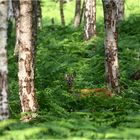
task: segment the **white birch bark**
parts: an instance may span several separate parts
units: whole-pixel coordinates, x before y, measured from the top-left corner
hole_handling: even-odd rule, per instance
[[[85,3],[85,39],[88,40],[93,36],[96,35],[96,0],[86,0]]]
[[[35,95],[34,78],[34,51],[33,34],[33,19],[32,15],[33,5],[33,1],[31,0],[20,0],[20,25],[19,50],[19,70],[18,74],[19,80],[19,92],[21,104],[22,110],[22,112],[36,112],[37,110],[37,103]]]
[[[107,84],[109,88],[118,93],[120,92],[119,81],[119,73],[118,56],[118,33],[117,29],[118,19],[118,13],[117,4],[118,0],[103,0],[104,13],[105,29],[105,48],[106,64],[106,68]]]
[[[7,63],[7,49],[6,51],[7,43],[7,35],[8,21],[7,23],[8,15],[8,1],[4,0],[0,0],[0,120],[4,120],[8,118],[9,117],[8,100],[8,85],[7,76],[8,72]]]

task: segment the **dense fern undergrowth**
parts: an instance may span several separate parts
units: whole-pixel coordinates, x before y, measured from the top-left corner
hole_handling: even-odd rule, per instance
[[[67,25],[66,27],[62,27],[59,25],[44,25],[38,33],[38,44],[36,54],[36,79],[35,83],[36,87],[36,92],[39,105],[39,110],[37,118],[27,123],[21,122],[20,120],[20,103],[18,94],[17,59],[13,56],[14,44],[14,37],[13,29],[9,29],[8,51],[9,73],[9,95],[11,119],[0,123],[0,139],[18,139],[22,140],[35,139],[66,139],[73,140],[100,139],[135,139],[140,138],[140,80],[132,80],[131,75],[140,68],[140,59],[138,56],[140,45],[140,15],[131,15],[121,23],[119,27],[119,52],[120,74],[121,95],[108,98],[104,96],[93,96],[85,98],[80,98],[78,91],[79,89],[88,88],[106,87],[104,61],[104,45],[103,47],[104,38],[103,23],[97,22],[97,36],[89,41],[84,43],[83,38],[83,26],[78,29],[74,29],[71,24]],[[64,77],[65,73],[73,73],[75,70],[76,76],[74,82],[74,93],[70,94],[67,90],[67,86]]]

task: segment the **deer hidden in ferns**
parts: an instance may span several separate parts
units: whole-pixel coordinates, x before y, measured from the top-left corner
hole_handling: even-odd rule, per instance
[[[78,96],[82,97],[95,96],[99,96],[103,95],[107,97],[112,97],[113,94],[112,93],[108,88],[91,88],[93,89],[83,88],[85,89],[81,89],[77,91],[81,94],[77,95]],[[74,78],[76,77],[76,73],[75,72],[71,74],[65,74],[65,78],[67,85],[68,92],[73,94],[74,90]],[[105,94],[100,94],[103,93]]]

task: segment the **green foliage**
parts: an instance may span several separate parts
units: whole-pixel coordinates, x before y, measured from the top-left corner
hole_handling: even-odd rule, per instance
[[[39,106],[39,110],[37,118],[34,118],[31,122],[25,123],[19,121],[20,115],[20,103],[18,93],[17,64],[17,60],[13,55],[15,38],[14,33],[10,27],[9,31],[8,50],[9,74],[9,95],[11,116],[12,120],[0,122],[0,140],[11,139],[15,140],[18,139],[22,140],[35,139],[62,139],[67,140],[109,139],[136,139],[140,138],[139,128],[140,124],[140,80],[136,81],[130,79],[131,76],[140,66],[139,60],[137,56],[139,50],[140,38],[139,28],[140,18],[139,16],[130,15],[130,10],[133,12],[132,8],[135,2],[130,2],[126,1],[126,19],[119,25],[119,56],[120,68],[121,96],[108,97],[102,96],[95,96],[80,98],[79,89],[90,88],[100,88],[105,86],[104,50],[103,39],[104,34],[101,1],[97,1],[97,8],[98,12],[97,25],[98,33],[96,38],[94,38],[87,42],[83,41],[83,26],[78,29],[74,29],[71,24],[65,27],[59,26],[58,11],[55,7],[59,5],[50,0],[46,2],[47,7],[45,7],[45,0],[43,3],[43,15],[46,19],[44,21],[45,25],[40,30],[38,34],[38,43],[36,55],[36,75],[35,84],[37,97]],[[65,73],[72,73],[75,71],[76,75],[74,82],[73,93],[69,93],[67,85],[64,77]],[[68,20],[68,25],[72,20],[72,6],[74,5],[74,1],[69,4],[64,6]],[[49,21],[53,16],[56,15],[56,25],[50,25]],[[135,12],[138,11],[136,7]]]

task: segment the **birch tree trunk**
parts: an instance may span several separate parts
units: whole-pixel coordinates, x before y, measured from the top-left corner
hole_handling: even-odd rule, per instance
[[[85,3],[85,39],[88,40],[93,36],[97,35],[96,34],[96,0],[86,0]]]
[[[118,93],[120,92],[119,81],[119,73],[118,56],[118,34],[117,27],[118,21],[117,16],[118,18],[117,11],[117,1],[119,0],[102,0],[103,2],[104,13],[105,31],[105,48],[106,64],[105,63],[106,67],[107,84],[110,89]]]
[[[16,42],[14,51],[14,55],[17,56],[18,56],[18,52],[19,50],[18,46],[19,36],[20,30],[19,32],[20,26],[20,4],[19,0],[14,1],[16,0],[12,0],[13,13],[14,15],[16,30]]]
[[[8,1],[2,0],[0,0],[0,120],[4,120],[8,118],[9,116],[8,99],[8,83],[7,76],[8,72],[7,63],[7,49],[6,51],[7,43],[7,35],[8,21],[7,23],[8,15]]]
[[[33,33],[33,16],[33,1],[31,0],[20,0],[20,29],[19,48],[19,70],[18,74],[19,82],[19,92],[21,104],[22,110],[22,112],[36,112],[37,110],[37,103],[35,95],[34,78],[34,52]]]
[[[60,11],[61,23],[64,27],[65,25],[65,20],[64,13],[63,2],[64,4],[63,0],[60,0]]]
[[[122,21],[124,18],[124,14],[125,4],[124,6],[125,0],[118,0],[118,21]]]
[[[76,0],[75,13],[74,23],[74,27],[79,27],[80,23],[80,19],[81,9],[81,0]]]

